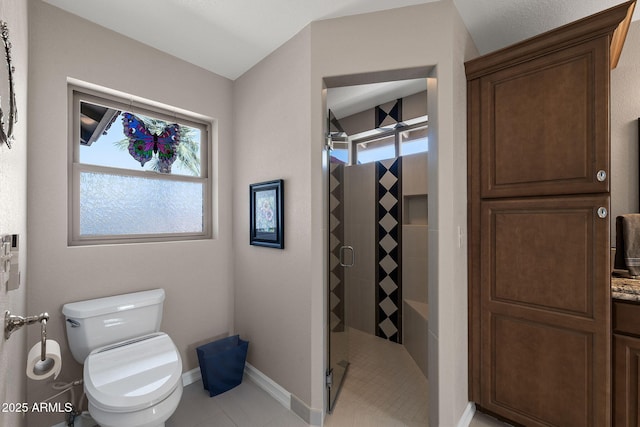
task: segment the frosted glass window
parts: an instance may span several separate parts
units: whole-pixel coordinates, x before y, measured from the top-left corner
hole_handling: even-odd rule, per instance
[[[140,177],[122,176],[90,172],[80,172],[80,234],[84,236],[177,233],[203,233],[203,184],[196,182],[169,181]]]
[[[150,101],[144,106],[140,100],[132,101],[71,86],[73,94],[69,113],[73,115],[72,152],[69,213],[70,223],[69,244],[74,245],[113,243],[128,243],[212,238],[213,212],[211,198],[211,160],[209,156],[211,122],[159,107]]]

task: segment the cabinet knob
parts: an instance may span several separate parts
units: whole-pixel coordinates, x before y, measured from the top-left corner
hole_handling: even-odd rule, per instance
[[[603,182],[606,180],[607,176],[607,175],[606,171],[602,170],[599,170],[597,173],[596,177],[599,182]]]
[[[604,207],[599,207],[597,211],[598,216],[603,219],[607,217],[608,213],[607,209]]]

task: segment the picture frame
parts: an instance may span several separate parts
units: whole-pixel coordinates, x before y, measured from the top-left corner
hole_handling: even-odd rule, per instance
[[[284,249],[284,181],[281,179],[270,181],[250,184],[250,245]]]

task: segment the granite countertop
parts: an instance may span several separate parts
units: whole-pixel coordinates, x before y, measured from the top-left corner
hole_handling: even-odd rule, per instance
[[[613,276],[611,279],[611,295],[613,299],[626,300],[631,301],[635,301],[640,302],[640,279],[635,279],[620,277]]]

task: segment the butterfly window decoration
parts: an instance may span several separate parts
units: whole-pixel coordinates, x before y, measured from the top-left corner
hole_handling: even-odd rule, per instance
[[[129,141],[128,150],[131,156],[136,160],[140,162],[141,166],[156,156],[158,164],[158,171],[162,173],[171,173],[171,166],[177,158],[177,152],[180,141],[180,125],[176,124],[170,124],[160,130],[150,130],[142,119],[130,113],[126,112],[122,116],[124,132]]]

